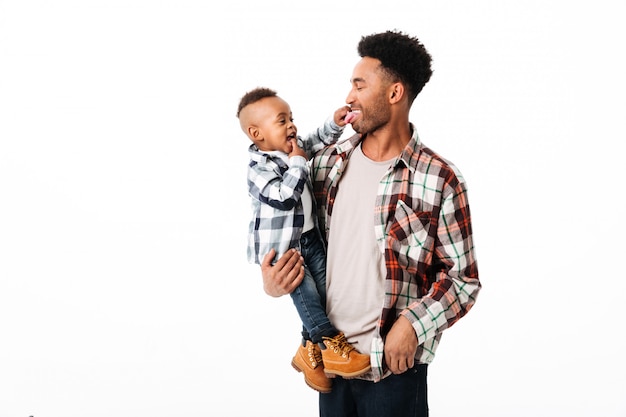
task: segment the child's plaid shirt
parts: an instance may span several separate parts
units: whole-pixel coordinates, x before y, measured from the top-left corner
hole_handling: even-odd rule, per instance
[[[298,248],[304,222],[304,212],[300,198],[305,186],[310,186],[308,174],[307,159],[300,156],[289,157],[275,152],[271,153],[261,151],[253,143],[249,148],[250,161],[248,166],[247,183],[252,206],[252,218],[249,224],[249,229],[247,253],[249,262],[260,264],[266,253],[273,247],[276,251],[276,260],[290,248]],[[337,125],[330,117],[322,126],[304,138],[298,137],[298,146],[304,150],[309,158],[324,147],[337,141],[345,129]]]

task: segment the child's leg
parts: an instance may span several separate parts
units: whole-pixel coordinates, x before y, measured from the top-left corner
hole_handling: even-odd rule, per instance
[[[305,265],[305,276],[302,282],[291,294],[292,299],[303,325],[303,338],[307,339],[306,334],[308,333],[309,339],[315,343],[321,343],[323,337],[330,337],[339,333],[330,322],[326,314],[325,307],[322,302],[316,283],[311,274],[309,268]]]
[[[308,327],[308,331],[311,339],[314,343],[321,343],[324,337],[335,337],[339,332],[330,322],[326,314],[326,252],[322,241],[317,231],[313,230],[304,234],[300,241],[301,247],[300,249],[305,261],[305,271],[306,275],[305,280],[309,280],[306,285],[305,292],[301,295],[304,299],[303,302],[311,305],[315,304],[315,309],[311,314],[312,327]]]
[[[318,293],[320,297],[320,301],[323,307],[326,308],[326,252],[321,238],[316,234],[305,234],[301,240],[301,252],[305,261],[305,265],[309,270],[314,281]]]

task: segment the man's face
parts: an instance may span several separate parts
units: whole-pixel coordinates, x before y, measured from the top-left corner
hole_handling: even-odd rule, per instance
[[[380,67],[380,60],[369,57],[364,57],[355,65],[351,80],[352,87],[346,99],[346,103],[357,113],[357,117],[351,122],[352,127],[357,133],[364,134],[373,132],[386,125],[390,118],[390,105],[387,95],[387,87],[391,84],[383,78],[383,73]]]

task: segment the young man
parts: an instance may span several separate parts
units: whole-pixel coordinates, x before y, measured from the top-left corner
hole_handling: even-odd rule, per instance
[[[361,59],[354,68],[351,80],[352,87],[346,101],[356,115],[350,122],[357,134],[316,154],[312,163],[312,176],[320,223],[328,243],[327,258],[327,310],[329,319],[344,332],[349,342],[362,352],[370,351],[372,372],[355,379],[335,378],[332,393],[319,398],[321,417],[381,417],[428,416],[427,367],[433,360],[442,332],[463,317],[474,304],[481,287],[475,258],[470,215],[465,182],[457,168],[423,144],[408,117],[412,103],[432,75],[431,57],[418,39],[395,30],[362,37],[357,49]],[[265,291],[273,297],[291,292],[302,278],[302,262],[298,251],[289,251],[272,266],[274,252],[269,252],[262,264]]]

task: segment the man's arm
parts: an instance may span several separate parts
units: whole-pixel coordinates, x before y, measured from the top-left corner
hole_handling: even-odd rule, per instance
[[[279,297],[291,293],[302,281],[304,277],[304,263],[303,258],[297,250],[291,249],[281,256],[281,257],[272,267],[271,263],[275,256],[275,250],[271,249],[264,258],[261,264],[264,291],[269,295],[273,297]]]
[[[437,226],[437,237],[434,245],[432,267],[429,273],[432,274],[433,282],[427,294],[410,305],[400,314],[410,321],[420,344],[449,328],[468,312],[474,305],[481,287],[476,263],[469,206],[464,183],[458,182],[452,191],[443,198]]]
[[[471,309],[481,288],[475,258],[470,213],[464,182],[457,182],[456,185],[444,200],[439,214],[436,243],[433,250],[434,266],[431,272],[435,278],[428,294],[413,303],[401,313],[387,335],[384,348],[386,364],[393,373],[402,373],[413,366],[415,353],[418,346],[454,324]]]

